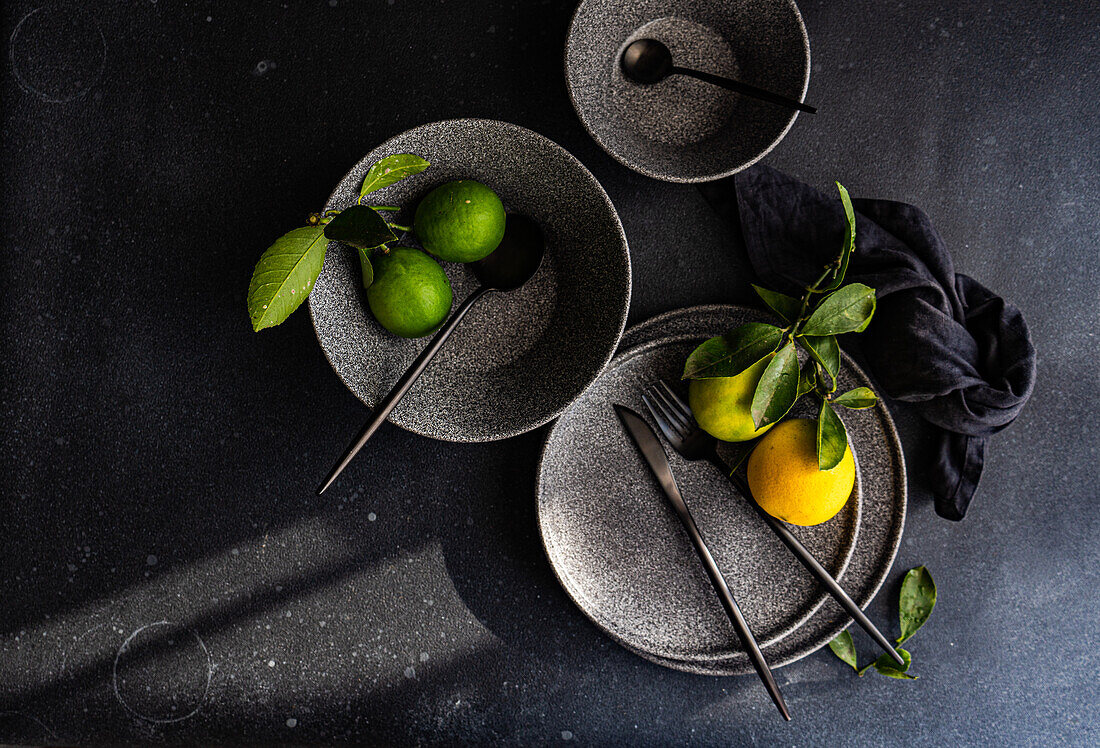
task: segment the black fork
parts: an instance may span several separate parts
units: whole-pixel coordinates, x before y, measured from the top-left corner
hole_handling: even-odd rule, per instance
[[[746,480],[737,471],[738,465],[729,466],[718,454],[718,441],[697,425],[688,405],[662,380],[646,388],[642,398],[662,433],[676,451],[685,459],[691,461],[706,460],[726,475],[741,495],[755,510],[773,532],[840,605],[871,637],[877,644],[899,664],[904,666],[904,661],[889,641],[874,625],[831,575],[789,530],[786,524],[765,512],[753,498]]]

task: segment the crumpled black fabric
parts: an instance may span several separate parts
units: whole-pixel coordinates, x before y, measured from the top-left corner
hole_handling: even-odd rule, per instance
[[[857,239],[846,279],[876,288],[877,309],[870,327],[859,338],[859,348],[888,396],[914,404],[921,416],[936,427],[939,444],[928,474],[938,514],[956,521],[965,515],[981,476],[988,437],[1006,427],[1017,417],[1034,388],[1036,355],[1023,315],[1015,308],[970,277],[955,272],[950,254],[925,213],[912,205],[884,200],[852,199],[857,216]],[[757,165],[725,180],[705,185],[700,189],[716,210],[739,226],[749,262],[765,286],[796,295],[817,277],[825,264],[837,256],[847,227],[838,193],[825,194],[768,166]]]

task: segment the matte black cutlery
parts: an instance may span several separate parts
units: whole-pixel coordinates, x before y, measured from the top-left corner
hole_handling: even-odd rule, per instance
[[[816,108],[755,86],[714,74],[674,65],[671,51],[662,42],[649,38],[634,40],[624,51],[620,60],[620,65],[625,77],[637,83],[647,85],[659,82],[670,75],[685,75],[760,100],[812,114],[816,114]]]
[[[472,306],[487,293],[513,291],[524,285],[540,268],[545,250],[545,239],[539,226],[531,219],[519,214],[508,214],[504,238],[496,250],[481,260],[468,264],[481,284],[458,308],[421,352],[383,400],[376,405],[368,421],[317,489],[318,496],[329,487],[358,453],[427,367]]]
[[[702,430],[695,421],[688,406],[664,381],[648,387],[642,396],[644,401],[663,434],[676,451],[688,461],[706,460],[723,472],[773,532],[842,607],[871,637],[876,643],[900,665],[905,666],[904,661],[891,643],[872,623],[829,573],[789,530],[786,524],[765,512],[753,498],[747,482],[736,470],[737,466],[728,465],[718,453],[716,439]]]
[[[743,645],[755,669],[776,706],[786,720],[792,719],[769,667],[724,578],[698,529],[674,479],[670,465],[657,436],[640,415],[622,405],[615,404],[614,407],[625,428],[635,443],[676,512],[703,563],[711,582]]]

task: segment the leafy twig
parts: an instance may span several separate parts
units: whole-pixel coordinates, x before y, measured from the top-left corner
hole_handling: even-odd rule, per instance
[[[842,284],[855,243],[855,216],[847,191],[837,183],[848,229],[840,254],[825,266],[817,279],[797,298],[754,285],[757,295],[786,323],[783,327],[761,323],[748,323],[722,336],[706,341],[690,355],[685,365],[683,378],[690,379],[736,376],[767,357],[772,357],[756,385],[752,399],[751,416],[757,429],[783,419],[802,395],[813,394],[820,400],[817,452],[819,470],[831,470],[843,458],[847,445],[846,429],[832,407],[864,408],[872,406],[878,401],[869,389],[861,388],[837,395],[841,357],[836,335],[865,330],[875,312],[875,291],[860,283]],[[806,350],[813,362],[811,371],[818,376],[799,370],[796,354],[796,345]]]
[[[256,265],[248,290],[247,304],[254,331],[281,324],[302,303],[311,291],[321,271],[329,240],[340,241],[359,249],[363,287],[368,287],[374,278],[369,253],[379,247],[385,252],[388,244],[399,239],[394,231],[411,232],[411,227],[388,222],[380,213],[399,211],[397,206],[362,206],[362,200],[365,196],[414,174],[424,171],[430,163],[415,154],[398,154],[381,159],[370,167],[364,179],[357,203],[343,210],[331,209],[309,215],[307,226],[293,230],[281,237],[266,250]]]

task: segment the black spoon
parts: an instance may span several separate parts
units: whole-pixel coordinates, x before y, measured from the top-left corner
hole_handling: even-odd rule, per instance
[[[506,221],[506,230],[500,245],[488,256],[470,266],[481,285],[462,303],[419,355],[386,397],[375,408],[368,422],[342,456],[316,491],[318,495],[324,492],[335,480],[371,437],[425,369],[475,302],[491,291],[507,292],[520,288],[535,274],[541,265],[545,249],[545,242],[541,229],[532,219],[516,214],[508,214]]]
[[[644,85],[654,84],[673,74],[687,75],[747,96],[812,114],[816,113],[816,108],[757,87],[717,75],[674,65],[672,55],[668,47],[661,42],[653,39],[639,39],[627,46],[622,55],[620,62],[623,73],[630,80]]]

